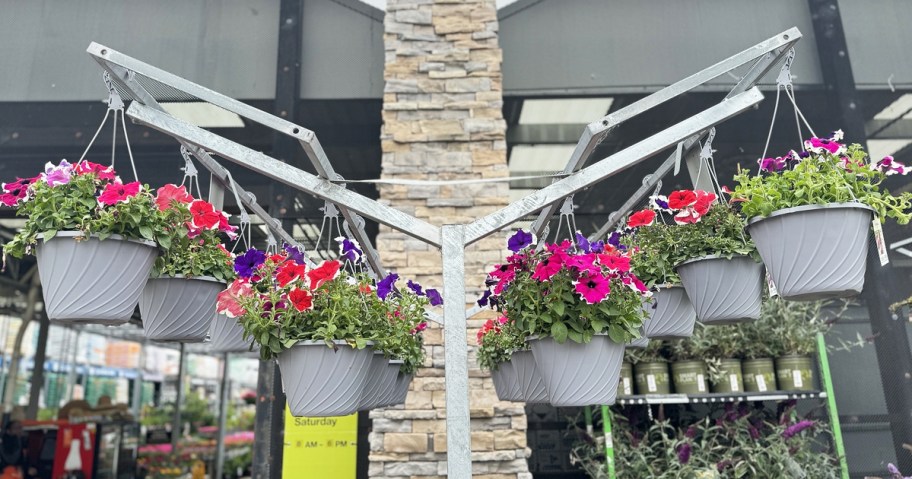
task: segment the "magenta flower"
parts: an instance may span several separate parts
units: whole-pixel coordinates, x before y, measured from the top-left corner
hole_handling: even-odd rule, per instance
[[[652,296],[645,284],[637,277],[632,274],[628,274],[622,278],[622,283],[626,286],[632,290],[637,292],[644,296]]]
[[[590,254],[574,255],[569,257],[565,262],[568,267],[575,268],[580,272],[595,273],[601,272],[599,266],[595,264],[596,256],[595,252]]]
[[[542,259],[536,267],[534,272],[531,278],[541,281],[548,281],[553,276],[559,272],[565,262],[568,258],[567,254],[559,250],[555,250],[549,257]]]
[[[575,282],[575,289],[588,304],[594,304],[603,301],[610,293],[610,280],[600,274],[594,274],[586,273],[580,277],[579,281]]]
[[[770,172],[777,172],[781,171],[785,168],[786,164],[786,157],[778,157],[774,158],[770,157],[771,158],[764,158],[757,161],[760,166],[760,170]]]
[[[912,169],[897,161],[891,156],[887,156],[875,164],[877,165],[872,164],[872,168],[880,171],[888,176],[895,175],[893,174],[905,175],[911,171]]]
[[[689,461],[691,453],[691,445],[688,443],[684,443],[679,446],[677,452],[678,459],[681,464],[687,464]]]
[[[613,272],[630,272],[630,259],[629,257],[613,254],[600,254],[598,257],[599,261],[604,267]]]
[[[818,154],[828,153],[834,155],[839,155],[845,152],[845,146],[842,144],[830,139],[823,139],[814,137],[805,141],[805,149],[810,152]]]
[[[782,436],[787,439],[791,438],[808,428],[812,427],[816,424],[812,421],[808,420],[802,420],[790,426],[783,431]]]

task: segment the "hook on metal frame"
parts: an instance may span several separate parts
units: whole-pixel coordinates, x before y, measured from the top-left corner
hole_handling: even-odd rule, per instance
[[[777,82],[777,88],[780,87],[787,88],[792,86],[793,77],[791,71],[792,64],[795,57],[795,49],[791,47],[787,54],[784,62],[780,69],[776,82]]]
[[[105,71],[103,73],[103,80],[108,90],[109,95],[107,103],[110,110],[124,110],[124,104],[120,95],[117,91],[111,78],[109,72]]]

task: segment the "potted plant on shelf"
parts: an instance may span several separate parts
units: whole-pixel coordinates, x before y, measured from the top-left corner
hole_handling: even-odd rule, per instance
[[[735,341],[740,345],[742,363],[741,364],[745,392],[765,392],[777,390],[776,371],[774,361],[775,353],[774,340],[769,336],[774,325],[770,314],[775,308],[776,298],[766,300],[761,310],[761,316],[758,321],[744,324],[732,332]]]
[[[634,381],[637,393],[642,395],[651,394],[671,394],[671,384],[668,364],[668,360],[665,356],[665,350],[663,342],[654,340],[645,348],[631,351],[628,355],[629,361],[633,366]]]
[[[741,344],[738,339],[738,330],[741,325],[725,325],[721,326],[703,328],[703,336],[706,346],[704,355],[712,393],[723,393],[744,392],[744,387],[740,356],[741,352]]]
[[[112,168],[85,161],[72,165],[63,159],[57,166],[47,162],[45,172],[36,177],[3,184],[0,200],[4,205],[17,207],[17,215],[27,217],[24,226],[4,248],[4,252],[18,258],[34,253],[37,258],[46,314],[54,321],[112,324],[125,323],[132,315],[158,253],[155,241],[160,225],[148,187],[136,182],[123,184]]]
[[[154,203],[161,218],[161,231],[158,241],[162,253],[155,261],[151,276],[142,293],[139,304],[144,334],[149,339],[163,341],[198,342],[205,340],[213,321],[217,320],[216,297],[235,276],[230,254],[222,243],[222,233],[234,238],[236,228],[228,224],[228,214],[215,209],[210,203],[192,197],[183,186],[168,184],[158,189]]]
[[[837,130],[830,138],[811,138],[805,142],[803,153],[791,152],[784,157],[760,159],[760,173],[755,175],[743,169],[734,177],[738,184],[732,194],[732,202],[739,202],[742,213],[749,218],[747,230],[754,241],[780,295],[790,300],[813,300],[856,295],[863,290],[868,244],[868,232],[873,218],[882,223],[889,216],[904,225],[912,219],[912,193],[906,192],[894,196],[881,185],[892,174],[906,174],[911,170],[889,156],[874,162],[859,144],[842,145],[843,133]]]
[[[695,328],[692,337],[682,340],[669,342],[672,378],[675,392],[685,394],[707,394],[709,390],[707,381],[708,375],[704,356],[709,347],[704,332],[705,326],[698,324]]]
[[[622,249],[630,248],[633,253],[631,259],[632,271],[653,290],[652,300],[644,303],[648,316],[643,326],[643,337],[655,339],[673,339],[689,337],[692,333],[696,319],[696,313],[678,275],[674,270],[675,260],[674,238],[673,227],[656,221],[658,211],[647,209],[632,214],[628,219],[625,229],[612,233],[608,240],[610,244]],[[667,206],[667,202],[661,197],[654,197],[650,200],[656,209],[659,204]],[[634,347],[647,347],[643,344]]]
[[[645,315],[641,301],[651,293],[631,271],[629,255],[608,245],[583,243],[575,245],[566,240],[556,244],[545,244],[541,250],[536,250],[532,234],[520,230],[509,239],[508,247],[514,253],[488,277],[496,307],[515,324],[529,341],[535,362],[545,382],[550,402],[557,406],[577,406],[595,404],[612,404],[615,398],[625,343],[636,337]]]
[[[788,391],[815,390],[816,386],[814,369],[815,360],[813,356],[817,350],[817,334],[828,331],[833,321],[842,313],[838,310],[832,313],[826,310],[823,302],[792,302],[772,297],[764,307],[765,338],[770,347],[771,355],[775,357],[776,378],[780,389]]]

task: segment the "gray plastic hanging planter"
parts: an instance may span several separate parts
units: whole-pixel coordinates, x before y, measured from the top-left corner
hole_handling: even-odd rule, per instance
[[[391,385],[395,385],[398,370],[389,367],[390,362],[380,351],[374,351],[368,372],[368,377],[360,398],[358,410],[369,410],[374,408],[381,404],[383,397],[383,392],[388,390]]]
[[[397,403],[396,399],[400,393],[400,376],[406,376],[400,372],[401,366],[404,364],[403,360],[389,360],[385,372],[386,380],[380,390],[378,401],[374,408],[386,407]],[[408,382],[406,382],[405,391],[407,395],[408,386]],[[406,396],[402,396],[401,402],[404,402]]]
[[[506,361],[498,363],[496,368],[491,373],[498,399],[502,401],[523,401],[524,398],[520,387],[515,369],[511,361]]]
[[[560,407],[595,405],[612,405],[615,401],[620,371],[625,345],[615,343],[609,339],[607,335],[595,335],[590,343],[582,344],[569,341],[563,344],[556,343],[551,337],[531,340],[530,344],[536,365],[541,374],[548,392],[549,401],[552,405]]]
[[[643,325],[644,337],[652,339],[678,339],[691,337],[696,319],[696,313],[685,289],[681,286],[675,286],[661,287],[653,294],[653,300],[643,304],[649,316]]]
[[[39,234],[36,253],[46,312],[50,320],[71,323],[96,324],[122,324],[130,320],[159,251],[153,241],[129,240],[115,234],[101,242],[94,236],[84,239],[82,231],[60,231],[46,243]]]
[[[328,347],[326,343],[321,341],[301,341],[290,348],[280,353],[277,358],[290,411],[296,417],[305,416],[320,417],[349,415],[358,410],[362,392],[366,385],[373,354],[372,348],[354,349],[343,341],[335,341],[335,349]]]
[[[629,349],[643,349],[648,347],[649,341],[649,337],[642,337],[635,339],[625,345]]]
[[[727,324],[759,319],[762,300],[763,265],[746,256],[738,256],[728,259],[710,255],[685,261],[677,266],[676,270],[679,275],[696,312],[697,319],[704,323]]]
[[[863,290],[868,248],[868,236],[874,211],[866,205],[859,203],[834,203],[825,205],[809,205],[783,209],[774,212],[767,217],[751,219],[747,228],[780,296],[788,300],[810,301],[858,295]]]
[[[391,402],[385,406],[401,405],[405,403],[411,381],[412,381],[413,375],[399,372],[397,377],[394,391],[391,397]]]
[[[225,315],[219,314],[215,314],[215,318],[212,320],[209,332],[211,350],[214,352],[225,353],[235,353],[251,351],[252,337],[246,342],[243,337],[243,328],[236,318],[230,318]]]
[[[542,377],[536,365],[533,353],[529,350],[523,351],[516,351],[512,354],[510,362],[512,363],[516,376],[521,396],[523,401],[530,404],[543,403],[549,403],[548,394]]]
[[[210,277],[196,277],[188,279],[179,275],[174,277],[151,278],[143,289],[139,304],[143,325],[144,335],[149,339],[161,341],[200,342],[205,339],[215,315],[217,296],[226,287],[223,282]]]

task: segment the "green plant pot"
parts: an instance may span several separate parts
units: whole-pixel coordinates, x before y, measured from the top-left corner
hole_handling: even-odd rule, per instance
[[[723,376],[720,381],[713,383],[711,389],[713,393],[723,393],[744,392],[743,377],[741,367],[741,361],[738,359],[722,359],[720,369]]]
[[[787,391],[801,391],[814,390],[816,386],[814,379],[814,373],[813,360],[810,356],[790,355],[786,355],[775,360],[776,372],[776,376],[780,389]]]
[[[675,392],[682,394],[704,394],[708,393],[707,376],[705,362],[698,360],[688,360],[675,362],[671,364],[671,369]]]
[[[618,392],[617,394],[619,397],[630,396],[634,394],[634,388],[633,367],[631,363],[627,362],[623,362],[621,366],[620,379],[618,385]]]
[[[634,366],[635,374],[635,381],[638,394],[670,394],[670,378],[668,370],[668,364],[665,362],[639,362]]]
[[[772,358],[759,358],[742,361],[742,369],[744,386],[745,392],[767,392],[776,390],[776,370]]]

